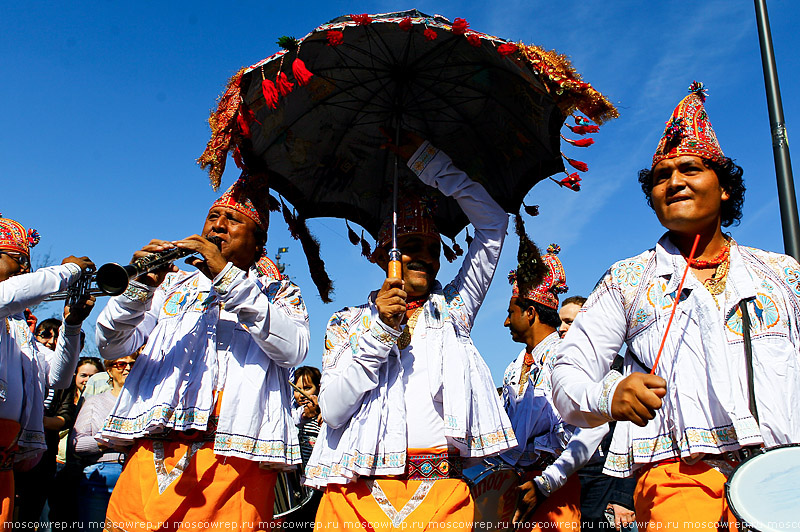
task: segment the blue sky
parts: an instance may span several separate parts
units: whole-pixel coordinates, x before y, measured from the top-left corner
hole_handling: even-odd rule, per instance
[[[651,247],[663,231],[643,198],[636,179],[637,170],[648,165],[666,120],[692,80],[704,81],[709,90],[707,110],[724,151],[744,168],[747,192],[742,224],[730,231],[739,242],[775,251],[783,251],[773,156],[753,4],[744,0],[661,1],[657,2],[591,0],[476,2],[262,2],[233,0],[226,2],[7,2],[2,8],[0,99],[6,102],[0,132],[1,213],[39,230],[43,238],[33,255],[34,264],[48,254],[54,261],[70,254],[90,256],[97,264],[125,261],[152,238],[177,239],[199,232],[209,205],[218,197],[195,162],[210,136],[206,119],[230,74],[275,52],[280,35],[300,36],[340,14],[385,12],[416,7],[423,12],[467,19],[475,30],[560,51],[570,57],[579,72],[617,105],[622,117],[602,127],[591,149],[566,148],[565,152],[590,164],[578,194],[544,181],[532,190],[525,203],[540,205],[541,215],[526,220],[532,237],[541,244],[560,243],[571,294],[587,295],[609,264]],[[281,217],[273,217],[268,246],[273,255],[277,247],[288,246],[288,272],[304,291],[311,318],[312,343],[307,363],[320,366],[325,324],[332,313],[344,306],[361,303],[382,281],[382,271],[361,258],[358,249],[349,244],[342,220],[313,220],[308,224],[322,243],[322,256],[335,283],[334,303],[322,304],[310,280],[300,245],[289,237]],[[476,322],[473,337],[497,381],[519,349],[502,326],[510,292],[504,276],[515,264],[517,240],[512,233],[507,240],[495,280]],[[800,80],[795,22],[800,9],[795,1],[768,1],[789,139],[800,121],[797,87]],[[445,282],[455,274],[457,267],[444,265],[439,278]],[[223,178],[223,187],[229,186],[237,176],[231,169]],[[51,305],[38,311],[46,318],[58,310]]]

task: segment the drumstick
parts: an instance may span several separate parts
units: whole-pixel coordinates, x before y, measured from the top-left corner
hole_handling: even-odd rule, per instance
[[[671,324],[672,323],[676,308],[677,308],[684,283],[692,262],[701,236],[698,234],[695,239],[681,280],[678,288],[671,312],[670,317],[659,348],[653,367],[650,372],[651,375],[654,374],[660,359]]]
[[[316,404],[316,402],[307,394],[297,386],[290,380],[288,381],[294,390],[295,390],[314,404]]]

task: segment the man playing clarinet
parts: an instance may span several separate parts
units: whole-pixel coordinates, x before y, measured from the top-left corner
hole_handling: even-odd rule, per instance
[[[154,239],[133,258],[177,246],[200,255],[186,260],[199,270],[191,274],[172,268],[146,274],[132,282],[125,293],[111,300],[97,321],[97,344],[104,359],[116,359],[147,343],[100,434],[107,444],[133,447],[109,503],[106,527],[111,530],[127,529],[133,522],[141,531],[169,524],[170,529],[191,529],[199,523],[217,523],[238,530],[263,529],[272,516],[276,470],[300,463],[300,452],[291,413],[288,368],[301,364],[307,353],[309,337],[307,312],[298,287],[284,279],[265,253],[268,223],[267,193],[255,194],[246,180],[240,179],[210,208],[201,233],[173,243]],[[207,239],[219,238],[219,247]]]

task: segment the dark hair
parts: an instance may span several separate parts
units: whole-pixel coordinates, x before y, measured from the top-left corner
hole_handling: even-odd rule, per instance
[[[92,365],[100,372],[105,371],[103,365],[99,359],[92,357],[83,357],[80,358],[76,367],[76,370],[82,366],[87,364]]]
[[[531,307],[532,307],[539,317],[540,322],[557,329],[561,325],[561,320],[556,309],[551,308],[530,299],[522,297],[517,297],[515,303],[524,311]]]
[[[587,302],[587,298],[582,296],[572,296],[565,299],[561,304],[562,308],[570,304],[575,304],[581,307]]]
[[[294,384],[297,384],[301,378],[306,377],[319,389],[321,380],[321,373],[319,369],[315,367],[309,366],[303,366],[295,369],[294,376]]]
[[[50,331],[57,335],[62,324],[61,320],[54,318],[49,318],[39,322],[35,330],[35,335],[37,336],[46,331]]]
[[[734,162],[731,158],[725,157],[721,164],[704,158],[703,163],[717,175],[720,185],[729,195],[729,199],[721,203],[721,225],[725,227],[738,225],[741,219],[745,193],[746,189],[743,180],[743,169]],[[652,209],[653,168],[639,170],[638,179],[646,198],[647,203]]]

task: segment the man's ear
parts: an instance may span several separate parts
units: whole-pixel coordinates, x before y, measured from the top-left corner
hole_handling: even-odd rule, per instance
[[[537,318],[537,314],[533,306],[531,306],[526,309],[525,310],[526,317],[529,321],[529,325],[533,325],[535,322]]]

